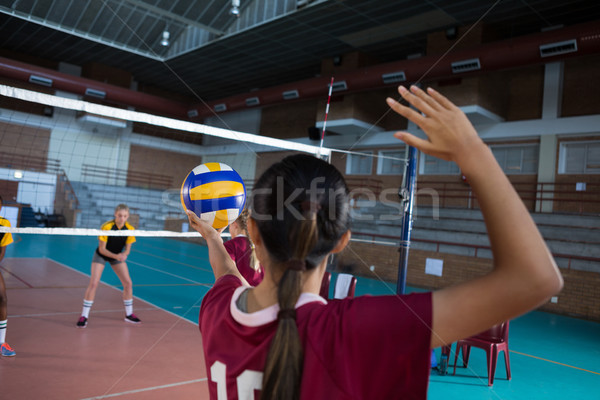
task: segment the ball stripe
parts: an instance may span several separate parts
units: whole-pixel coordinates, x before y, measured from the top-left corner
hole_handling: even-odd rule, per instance
[[[191,200],[210,199],[215,199],[239,195],[244,193],[244,186],[241,182],[225,181],[220,181],[218,182],[212,182],[195,187],[190,190],[189,195]]]
[[[205,163],[194,168],[185,179],[182,185],[180,196],[183,208],[191,210],[202,219],[217,229],[225,227],[239,216],[240,211],[245,206],[246,198],[245,186],[239,174],[228,165],[220,163]]]
[[[219,229],[224,227],[228,225],[229,223],[228,218],[228,214],[227,210],[219,210],[215,212],[215,217],[213,222],[213,226],[215,229]]]
[[[204,164],[208,169],[211,172],[220,171],[221,169],[221,164],[216,162],[210,162]]]
[[[240,182],[240,176],[234,171],[216,171],[218,172],[213,172],[191,175],[194,180],[201,184],[205,184],[213,182],[225,181],[229,181]]]
[[[213,211],[221,209],[238,208],[243,208],[245,201],[245,195],[240,195],[238,196],[233,196],[224,198],[216,199],[209,199],[197,200],[191,201],[188,208],[195,212],[201,212],[201,213]]]

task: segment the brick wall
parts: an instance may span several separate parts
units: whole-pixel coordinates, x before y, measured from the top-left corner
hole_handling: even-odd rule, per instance
[[[600,69],[600,55],[590,55],[588,56],[570,59],[564,62],[564,76],[562,106],[562,117],[596,114],[600,114],[600,101],[598,101],[598,94],[600,91],[600,74],[597,73]]]
[[[42,171],[46,171],[46,166],[48,159],[48,152],[51,133],[49,129],[44,129],[15,124],[0,122],[0,153],[4,153],[0,158],[0,165],[11,168]]]
[[[488,259],[412,249],[409,254],[407,278],[407,285],[427,289],[439,289],[484,275],[492,269],[492,260]],[[561,269],[565,284],[563,289],[558,295],[558,303],[548,302],[541,306],[540,310],[597,321],[600,321],[600,273],[575,270]],[[341,253],[338,262],[338,269],[349,272],[359,277],[358,283],[360,286],[360,277],[380,280],[390,283],[394,288],[398,275],[399,254],[397,247],[363,243],[351,242],[347,248]],[[425,274],[425,263],[427,258],[442,259],[443,263],[443,277]],[[369,270],[371,266],[375,266],[374,271]]]
[[[166,150],[156,149],[135,145],[131,145],[128,172],[130,173],[135,172],[154,171],[162,176],[171,177],[171,188],[179,188],[181,184],[187,175],[193,168],[201,163],[201,157],[199,156],[184,154]],[[168,188],[163,185],[151,185],[152,188]]]

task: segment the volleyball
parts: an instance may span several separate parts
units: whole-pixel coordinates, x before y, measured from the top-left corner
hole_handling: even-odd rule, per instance
[[[244,182],[238,173],[231,167],[222,163],[212,162],[196,166],[187,176],[182,183],[180,195],[183,209],[193,211],[198,217],[212,225],[216,229],[224,228],[237,219],[245,204],[246,198],[246,192]]]

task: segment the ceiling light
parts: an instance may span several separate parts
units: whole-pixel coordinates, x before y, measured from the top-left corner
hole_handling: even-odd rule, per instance
[[[239,11],[240,4],[240,0],[232,0],[232,6],[229,12],[229,14],[237,18],[240,16],[240,9]]]
[[[163,46],[169,46],[170,42],[169,43],[170,36],[170,32],[166,30],[162,32],[162,39],[160,43]]]

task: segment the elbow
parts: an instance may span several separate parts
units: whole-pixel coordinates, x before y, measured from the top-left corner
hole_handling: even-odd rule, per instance
[[[557,275],[555,279],[553,290],[553,294],[557,294],[558,293],[563,289],[564,285],[564,280],[561,273],[557,271]]]
[[[557,268],[555,264],[552,273],[545,277],[540,283],[539,292],[543,294],[544,299],[547,300],[553,296],[557,294],[563,289],[564,283],[563,277],[558,268]]]

